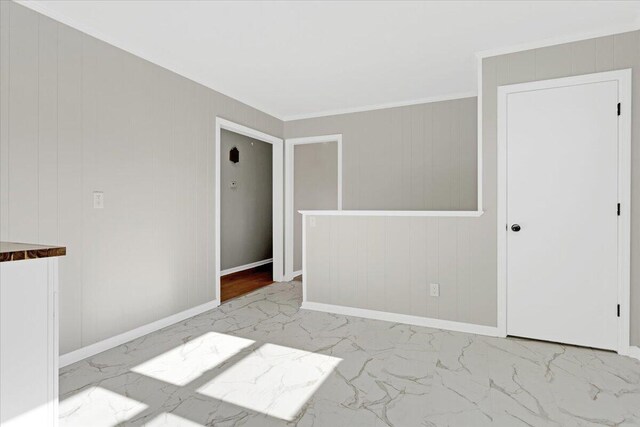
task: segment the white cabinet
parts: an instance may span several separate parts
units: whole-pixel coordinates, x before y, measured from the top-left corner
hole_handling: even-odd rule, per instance
[[[58,386],[58,322],[57,315],[58,257],[47,257],[0,262],[0,424],[4,427],[12,427],[57,426]]]

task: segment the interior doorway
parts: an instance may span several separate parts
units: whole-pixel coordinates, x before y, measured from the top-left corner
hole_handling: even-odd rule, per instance
[[[291,280],[302,274],[302,217],[298,210],[342,210],[342,134],[317,136],[286,139],[285,146],[286,179],[285,184],[285,280]]]
[[[625,70],[499,87],[499,278],[505,284],[499,322],[505,334],[603,349],[618,350],[627,348],[629,336],[629,272],[630,136],[629,132],[630,72]]]
[[[283,281],[283,225],[283,140],[236,123],[216,117],[216,177],[215,260],[216,298],[221,302],[237,295],[242,280],[253,283],[249,287]],[[221,286],[221,276],[225,277],[225,296]],[[259,280],[253,280],[250,274],[257,274]],[[223,214],[225,218],[224,231],[222,227]],[[266,158],[271,159],[265,164]],[[223,192],[225,198],[223,207]]]

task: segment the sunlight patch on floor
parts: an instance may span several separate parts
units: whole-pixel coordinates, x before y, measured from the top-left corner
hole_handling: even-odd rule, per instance
[[[149,422],[144,425],[147,427],[169,427],[167,426],[176,427],[202,427],[202,424],[200,424],[171,413],[164,413],[159,415],[155,418]]]
[[[202,376],[205,372],[214,368],[240,352],[254,343],[252,340],[214,332],[209,332],[203,335],[132,368],[132,372],[144,375],[178,386],[183,386]]]
[[[100,387],[94,386],[80,392],[60,401],[59,410],[61,425],[85,426],[98,427],[112,427],[140,413],[149,407],[146,404]]]
[[[198,389],[204,395],[288,421],[293,420],[302,407],[322,384],[342,359],[325,355],[267,343],[257,349]]]

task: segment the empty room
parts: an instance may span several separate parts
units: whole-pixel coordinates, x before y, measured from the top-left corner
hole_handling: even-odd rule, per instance
[[[443,426],[640,426],[640,1],[416,1],[0,0],[0,423],[1,427],[232,426],[398,427]]]

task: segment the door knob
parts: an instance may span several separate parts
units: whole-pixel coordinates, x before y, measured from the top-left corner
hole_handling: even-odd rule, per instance
[[[511,230],[514,232],[519,232],[521,230],[521,226],[518,224],[514,224],[511,226]]]

